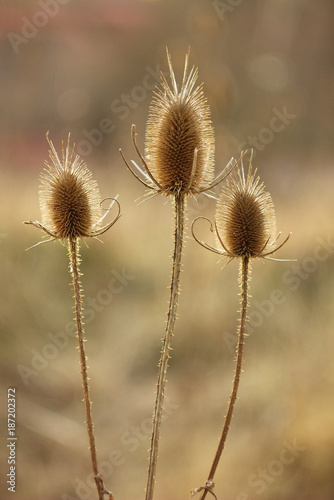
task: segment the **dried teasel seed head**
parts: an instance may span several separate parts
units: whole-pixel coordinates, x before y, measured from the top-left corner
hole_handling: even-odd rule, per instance
[[[194,88],[199,73],[193,66],[188,75],[189,52],[186,57],[183,78],[180,89],[178,88],[172,66],[170,55],[167,50],[167,54],[171,83],[171,87],[162,74],[162,89],[158,89],[152,102],[147,123],[146,133],[145,160],[150,171],[164,192],[173,194],[183,192],[197,193],[203,191],[209,184],[213,177],[214,165],[214,138],[210,110],[202,90],[202,85]]]
[[[247,177],[245,176],[243,168],[239,169],[236,174],[232,175],[228,178],[217,205],[216,218],[217,229],[219,237],[230,257],[263,257],[268,250],[268,246],[274,243],[277,239],[276,228],[276,220],[274,207],[271,196],[265,189],[264,183],[259,184],[259,178],[256,174],[256,170],[252,173],[252,166],[250,162]]]
[[[101,197],[96,181],[92,179],[92,175],[85,164],[77,154],[73,159],[74,150],[70,151],[69,135],[66,150],[62,149],[62,159],[59,158],[53,144],[49,139],[47,134],[47,139],[50,146],[49,154],[51,163],[45,162],[46,167],[42,175],[39,193],[40,206],[43,226],[56,238],[63,239],[67,238],[72,239],[89,236],[97,229],[102,216]]]

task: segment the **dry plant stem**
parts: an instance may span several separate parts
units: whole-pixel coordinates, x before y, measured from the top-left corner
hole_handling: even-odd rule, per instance
[[[244,343],[246,322],[247,318],[248,288],[250,265],[248,256],[244,256],[240,264],[241,310],[241,316],[238,337],[238,342],[237,351],[235,372],[231,394],[219,443],[203,493],[200,500],[204,500],[209,490],[214,486],[213,481],[215,473],[219,463],[222,452],[224,448],[231,421],[236,400],[242,368],[243,349]]]
[[[87,371],[87,360],[85,352],[84,341],[85,343],[84,334],[82,304],[82,297],[80,279],[81,274],[79,268],[80,257],[79,256],[79,244],[77,238],[71,239],[70,237],[69,243],[70,269],[73,281],[73,285],[75,305],[75,313],[81,368],[83,392],[86,417],[86,423],[88,432],[91,458],[95,480],[99,497],[99,500],[102,500],[105,493],[111,495],[108,497],[112,498],[111,494],[105,490],[102,477],[99,473],[98,470],[94,430],[91,411],[91,405]]]
[[[151,439],[151,444],[146,493],[145,500],[152,500],[154,488],[158,454],[158,448],[160,435],[163,405],[164,400],[168,363],[170,358],[171,344],[176,317],[179,290],[179,286],[181,266],[181,261],[183,242],[185,204],[185,193],[175,194],[175,222],[174,245],[172,275],[170,289],[170,298],[165,336],[162,341],[162,346],[157,385],[157,390],[153,420],[153,427]]]

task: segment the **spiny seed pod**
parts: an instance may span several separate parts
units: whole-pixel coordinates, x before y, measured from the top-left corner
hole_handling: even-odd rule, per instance
[[[241,166],[234,175],[230,176],[217,203],[215,226],[215,233],[218,249],[198,239],[194,232],[194,225],[198,219],[205,219],[209,221],[213,232],[213,224],[205,217],[197,217],[192,224],[192,233],[195,240],[205,248],[230,259],[239,258],[265,258],[273,260],[280,260],[268,257],[282,247],[290,237],[291,232],[279,246],[275,245],[280,234],[276,234],[276,217],[271,195],[266,191],[263,183],[259,184],[259,178],[256,174],[256,170],[252,173],[252,150],[247,177],[245,175],[242,163],[243,153],[240,159]]]
[[[266,252],[266,247],[276,239],[276,217],[271,195],[264,190],[264,183],[259,184],[259,177],[256,177],[256,170],[253,174],[251,163],[250,165],[246,179],[243,170],[238,169],[237,174],[229,177],[219,199],[217,206],[216,216],[217,232],[227,250],[231,257],[241,257],[245,256],[254,257],[260,257]]]
[[[70,134],[68,138],[66,149],[62,148],[62,159],[59,158],[53,144],[49,139],[47,133],[47,138],[50,148],[49,155],[52,163],[45,162],[46,168],[41,175],[41,182],[39,192],[39,198],[42,217],[42,223],[29,221],[25,222],[41,229],[53,239],[69,239],[73,241],[78,238],[99,236],[109,229],[120,216],[120,207],[116,200],[119,210],[118,214],[112,222],[100,228],[102,218],[101,198],[97,183],[85,164],[77,154],[73,159],[74,145],[70,153]]]
[[[67,147],[61,163],[51,141],[48,142],[51,148],[50,154],[51,164],[46,162],[47,168],[41,176],[41,183],[39,193],[40,205],[42,217],[42,223],[46,227],[59,238],[75,238],[88,236],[101,218],[102,217],[101,202],[101,196],[96,181],[92,180],[92,175],[83,161],[77,155],[75,158],[69,157],[69,143]]]
[[[213,176],[214,164],[214,138],[210,110],[203,93],[201,85],[193,89],[198,76],[198,71],[193,67],[187,75],[189,53],[186,57],[183,79],[180,90],[177,86],[171,62],[171,55],[167,52],[171,83],[171,88],[162,74],[162,90],[158,89],[152,102],[147,123],[146,136],[145,158],[148,167],[162,189],[168,193],[183,192],[190,192],[197,193],[207,188]]]
[[[167,195],[182,195],[199,193],[210,190],[225,178],[222,172],[213,180],[214,164],[214,137],[211,119],[210,109],[203,94],[202,85],[194,88],[198,75],[198,70],[193,67],[188,74],[189,51],[186,57],[183,77],[180,90],[177,85],[171,61],[171,57],[167,49],[167,56],[171,83],[171,87],[162,73],[162,89],[157,89],[151,105],[146,129],[145,156],[141,154],[136,142],[136,127],[132,124],[132,141],[144,168],[144,171],[133,161],[134,169],[126,160],[120,149],[121,156],[128,168],[141,183],[156,193],[163,193]],[[141,175],[136,174],[137,169]]]

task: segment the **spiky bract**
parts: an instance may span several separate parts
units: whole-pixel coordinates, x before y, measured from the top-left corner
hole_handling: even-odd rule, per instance
[[[239,257],[248,256],[253,258],[262,256],[265,252],[267,245],[270,245],[277,238],[276,229],[276,220],[274,207],[271,196],[265,189],[264,183],[259,184],[259,177],[253,173],[251,163],[246,178],[243,169],[238,169],[236,175],[232,175],[228,178],[217,205],[216,218],[217,231],[230,257]]]
[[[183,80],[179,90],[177,85],[170,56],[167,52],[170,73],[171,87],[162,74],[162,88],[156,92],[151,105],[146,131],[146,138],[145,157],[148,168],[163,190],[168,194],[187,192],[197,193],[206,188],[212,182],[214,167],[214,138],[210,110],[203,93],[201,85],[194,89],[198,74],[197,70],[193,67],[187,75],[189,53],[186,57]]]
[[[66,149],[62,151],[62,161],[58,156],[52,142],[48,139],[51,150],[49,152],[51,163],[45,162],[47,168],[42,172],[39,196],[42,219],[42,224],[57,238],[63,239],[68,238],[72,239],[89,236],[97,227],[102,215],[100,193],[96,181],[92,179],[92,175],[85,164],[77,154],[73,159],[73,150],[70,155],[69,140]]]

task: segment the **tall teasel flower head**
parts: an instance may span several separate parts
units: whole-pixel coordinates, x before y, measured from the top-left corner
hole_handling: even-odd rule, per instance
[[[167,195],[188,194],[197,194],[211,189],[219,182],[225,178],[220,173],[214,180],[214,136],[210,110],[203,92],[202,85],[195,86],[199,71],[194,67],[188,72],[189,60],[189,51],[186,56],[182,82],[181,87],[177,85],[170,54],[167,49],[167,55],[170,77],[170,85],[165,76],[161,73],[161,88],[157,88],[151,104],[146,130],[145,157],[140,152],[136,142],[136,127],[132,124],[132,141],[143,166],[143,170],[133,161],[134,166],[142,174],[141,178],[126,161],[121,151],[122,156],[130,171],[147,187],[158,193],[163,193]]]
[[[162,89],[158,89],[152,102],[146,129],[146,146],[145,150],[148,167],[160,185],[165,191],[173,193],[179,191],[199,192],[207,187],[213,178],[214,160],[214,138],[210,110],[203,93],[202,85],[195,88],[195,84],[198,77],[198,70],[193,67],[187,75],[189,52],[186,57],[183,78],[180,90],[178,88],[172,66],[170,54],[167,52],[171,83],[171,88],[163,74],[162,77]]]
[[[103,476],[99,473],[91,408],[90,392],[88,380],[84,333],[83,296],[80,280],[80,263],[79,238],[97,237],[107,231],[117,220],[120,216],[120,206],[117,200],[113,200],[105,215],[109,212],[112,205],[116,201],[118,208],[118,213],[112,222],[102,227],[101,223],[104,218],[102,215],[101,198],[97,184],[88,168],[78,155],[74,156],[74,145],[70,150],[70,134],[65,148],[63,143],[61,159],[58,155],[53,144],[50,140],[47,132],[47,140],[50,147],[49,153],[50,163],[45,162],[46,167],[42,173],[39,194],[40,207],[42,216],[42,223],[35,221],[26,221],[25,224],[30,224],[44,231],[50,238],[39,243],[58,239],[67,242],[70,264],[69,268],[72,278],[75,317],[81,368],[82,384],[90,452],[95,482],[100,500],[107,494],[110,500],[114,496],[104,488]]]
[[[217,204],[215,223],[215,237],[220,248],[215,248],[200,240],[193,234],[196,240],[203,246],[208,249],[231,259],[238,257],[261,258],[267,258],[283,246],[290,237],[291,232],[280,246],[276,245],[279,235],[276,231],[276,219],[274,207],[270,193],[265,190],[265,186],[252,168],[252,151],[248,171],[246,176],[241,159],[241,167],[228,178]],[[200,217],[194,220],[192,228],[194,228],[194,224]]]
[[[180,285],[181,261],[184,238],[186,199],[188,195],[195,195],[209,190],[223,180],[229,172],[225,176],[225,169],[213,180],[214,160],[214,137],[209,107],[203,93],[202,86],[196,86],[198,71],[194,67],[188,72],[189,52],[186,56],[182,81],[180,87],[176,82],[170,55],[167,49],[167,57],[169,69],[170,84],[162,73],[161,78],[161,87],[156,90],[150,107],[146,130],[145,157],[141,153],[136,142],[136,128],[132,124],[132,140],[141,163],[140,167],[133,161],[130,167],[120,150],[122,158],[131,172],[145,187],[149,188],[152,195],[162,193],[173,198],[175,213],[174,238],[174,249],[172,259],[172,272],[167,320],[160,361],[155,405],[154,410],[147,484],[145,500],[152,500],[155,481],[163,406],[172,339],[175,325]]]
[[[51,237],[49,241],[56,239],[68,239],[73,240],[79,238],[96,237],[102,234],[110,228],[120,216],[120,208],[117,200],[112,200],[118,204],[118,214],[112,222],[102,227],[101,223],[104,218],[102,214],[101,197],[97,184],[87,166],[77,154],[74,158],[74,145],[70,150],[70,133],[69,135],[66,150],[62,144],[62,155],[60,159],[51,140],[50,140],[47,133],[47,140],[50,147],[49,154],[50,162],[45,162],[46,167],[41,175],[39,194],[40,207],[42,216],[42,223],[29,221],[25,222],[41,229]]]

